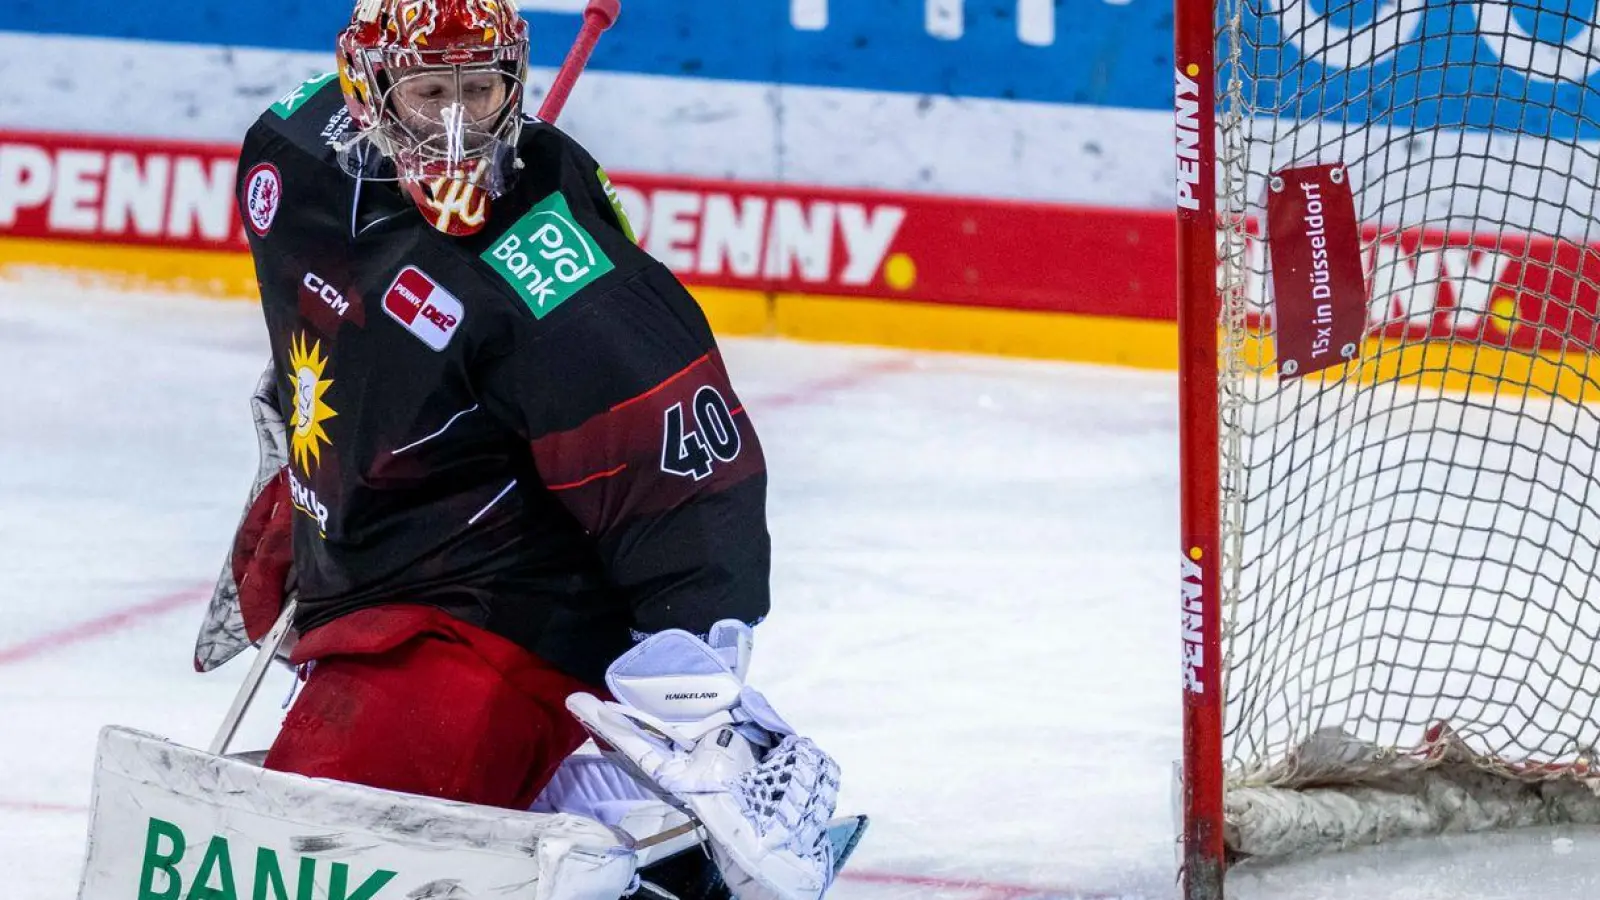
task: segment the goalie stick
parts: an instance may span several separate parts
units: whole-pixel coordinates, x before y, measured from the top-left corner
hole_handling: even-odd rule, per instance
[[[553,124],[563,108],[569,95],[579,76],[584,69],[601,35],[613,25],[620,12],[620,0],[589,0],[583,14],[583,24],[577,37],[552,83],[538,113],[538,119]]]
[[[209,748],[209,752],[217,756],[225,755],[228,747],[236,733],[244,715],[257,693],[266,672],[291,626],[294,613],[297,607],[297,600],[291,598],[284,606],[279,617],[263,640],[258,653]]]

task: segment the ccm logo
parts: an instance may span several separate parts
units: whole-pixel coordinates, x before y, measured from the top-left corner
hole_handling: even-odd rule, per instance
[[[303,286],[332,310],[342,317],[349,309],[350,304],[340,292],[315,273],[308,272],[303,279]]]

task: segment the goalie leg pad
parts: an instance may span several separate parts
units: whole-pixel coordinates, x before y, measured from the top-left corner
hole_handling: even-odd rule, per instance
[[[110,726],[102,732],[96,766],[87,857],[78,900],[125,900],[130,897],[269,896],[317,896],[378,898],[463,897],[510,900],[619,900],[634,884],[636,861],[629,839],[594,821],[566,815],[541,815],[457,803],[265,770],[243,761],[186,748],[150,735]]]
[[[594,819],[616,828],[640,804],[657,802],[656,796],[642,787],[637,780],[591,747],[586,746],[564,760],[554,776],[533,804],[532,811],[546,813],[568,813]],[[636,832],[629,832],[638,837],[649,836]]]
[[[565,757],[587,737],[562,706],[565,697],[583,684],[555,670],[511,642],[457,620],[440,610],[421,606],[395,606],[359,611],[306,634],[296,649],[295,659],[316,658],[317,662],[265,761],[267,768],[470,803],[526,810]]]

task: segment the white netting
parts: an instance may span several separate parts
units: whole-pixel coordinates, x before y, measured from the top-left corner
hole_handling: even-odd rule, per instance
[[[1584,779],[1600,739],[1600,383],[1597,332],[1600,147],[1600,32],[1593,1],[1220,0],[1218,95],[1223,318],[1222,353],[1226,766],[1230,788],[1294,788],[1375,782],[1398,773],[1459,768],[1530,782]],[[1258,239],[1268,176],[1283,166],[1343,162],[1364,228],[1371,328],[1361,361],[1323,376],[1280,383],[1273,359],[1268,254]]]

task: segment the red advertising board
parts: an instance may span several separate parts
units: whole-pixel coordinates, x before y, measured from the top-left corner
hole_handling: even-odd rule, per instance
[[[612,174],[642,245],[693,284],[774,292],[900,298],[925,302],[1160,318],[1173,316],[1170,218],[1158,214],[858,190],[728,182],[668,176]],[[0,132],[0,236],[83,240],[183,248],[244,250],[245,242],[234,199],[236,147],[75,135]]]
[[[1172,221],[1167,214],[871,191],[708,181],[671,176],[617,175],[615,180],[644,246],[688,281],[709,285],[851,296],[896,297],[929,302],[1163,319],[1175,316]]]
[[[51,135],[0,132],[0,236],[73,239],[192,249],[246,249],[233,195],[238,151],[236,147],[78,135]]]
[[[1176,318],[1174,214],[875,191],[745,183],[653,175],[615,174],[613,178],[643,245],[691,284],[786,293],[902,299],[925,303],[1060,312],[1154,320]],[[1361,229],[1369,333],[1416,338],[1456,338],[1524,350],[1590,349],[1600,344],[1600,247],[1527,235],[1382,229],[1368,224]],[[0,236],[236,252],[245,250],[244,229],[235,211],[236,146],[77,135],[0,132]],[[1264,318],[1269,310],[1265,245],[1253,236],[1246,241],[1247,293]]]

